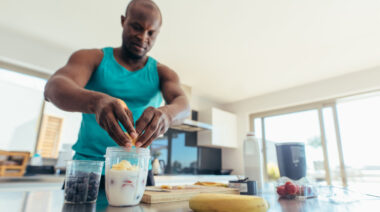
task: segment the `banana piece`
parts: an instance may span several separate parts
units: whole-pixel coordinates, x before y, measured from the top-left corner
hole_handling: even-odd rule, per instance
[[[248,196],[229,194],[207,193],[204,193],[196,195],[189,200],[189,207],[195,212],[211,212],[209,211],[216,212],[265,212],[269,209],[267,201],[261,197],[255,196]]]
[[[125,133],[128,138],[132,141],[132,146],[135,146],[137,139],[138,138],[134,138],[134,140],[127,132]]]
[[[134,171],[138,170],[138,167],[133,165],[128,161],[126,160],[122,160],[121,162],[117,164],[113,164],[112,166],[112,170],[121,170],[125,171],[126,170],[130,171]]]

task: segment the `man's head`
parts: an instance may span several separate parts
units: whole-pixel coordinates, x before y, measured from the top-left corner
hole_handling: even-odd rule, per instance
[[[150,51],[154,44],[156,38],[159,32],[162,22],[162,18],[161,13],[157,5],[151,0],[132,0],[129,4],[126,10],[125,16],[121,16],[121,21],[123,29],[122,40],[122,47],[128,54],[128,55],[137,59],[142,58]]]

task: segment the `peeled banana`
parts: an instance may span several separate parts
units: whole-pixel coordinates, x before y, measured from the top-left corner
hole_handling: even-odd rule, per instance
[[[202,193],[195,196],[190,199],[189,204],[190,208],[195,212],[266,212],[269,208],[266,200],[261,197],[255,196],[248,196],[229,194],[206,193]]]

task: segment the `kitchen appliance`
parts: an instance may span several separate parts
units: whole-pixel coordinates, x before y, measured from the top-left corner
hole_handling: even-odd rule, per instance
[[[103,161],[77,160],[72,160],[67,162],[65,182],[64,191],[65,189],[65,203],[79,204],[88,203],[95,203],[97,199],[98,195],[99,188],[101,175],[104,163]]]
[[[306,176],[306,164],[305,151],[305,147],[304,143],[292,142],[288,142],[290,143],[280,143],[276,144],[277,159],[279,167],[280,173],[280,177],[285,176],[291,179],[296,180]]]
[[[150,150],[147,148],[133,148],[127,149],[120,147],[108,147],[106,150],[105,171],[106,189],[106,194],[109,205],[116,206],[130,206],[139,204],[144,192],[147,180],[150,154]]]
[[[190,116],[186,119],[180,124],[171,126],[170,128],[173,129],[188,132],[195,132],[207,130],[212,130],[212,126],[211,125],[206,123],[198,122],[198,112],[194,110],[192,110]],[[191,106],[191,104],[192,91],[191,87],[183,84],[182,83],[181,87],[185,94]]]
[[[191,119],[185,119],[182,123],[178,125],[174,125],[169,128],[173,129],[187,132],[195,132],[207,130],[212,130],[212,126],[210,124],[204,123],[197,121],[198,119],[198,112],[193,110],[191,112]]]

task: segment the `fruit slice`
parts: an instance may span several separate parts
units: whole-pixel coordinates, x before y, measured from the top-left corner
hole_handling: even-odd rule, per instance
[[[172,189],[172,186],[168,185],[161,185],[160,188],[163,189]]]
[[[128,139],[132,141],[132,146],[135,146],[137,139],[138,138],[132,138],[127,132],[125,133],[128,138]]]
[[[199,181],[193,184],[196,185],[209,186],[224,187],[228,187],[227,185],[223,183],[211,182],[201,182]]]

